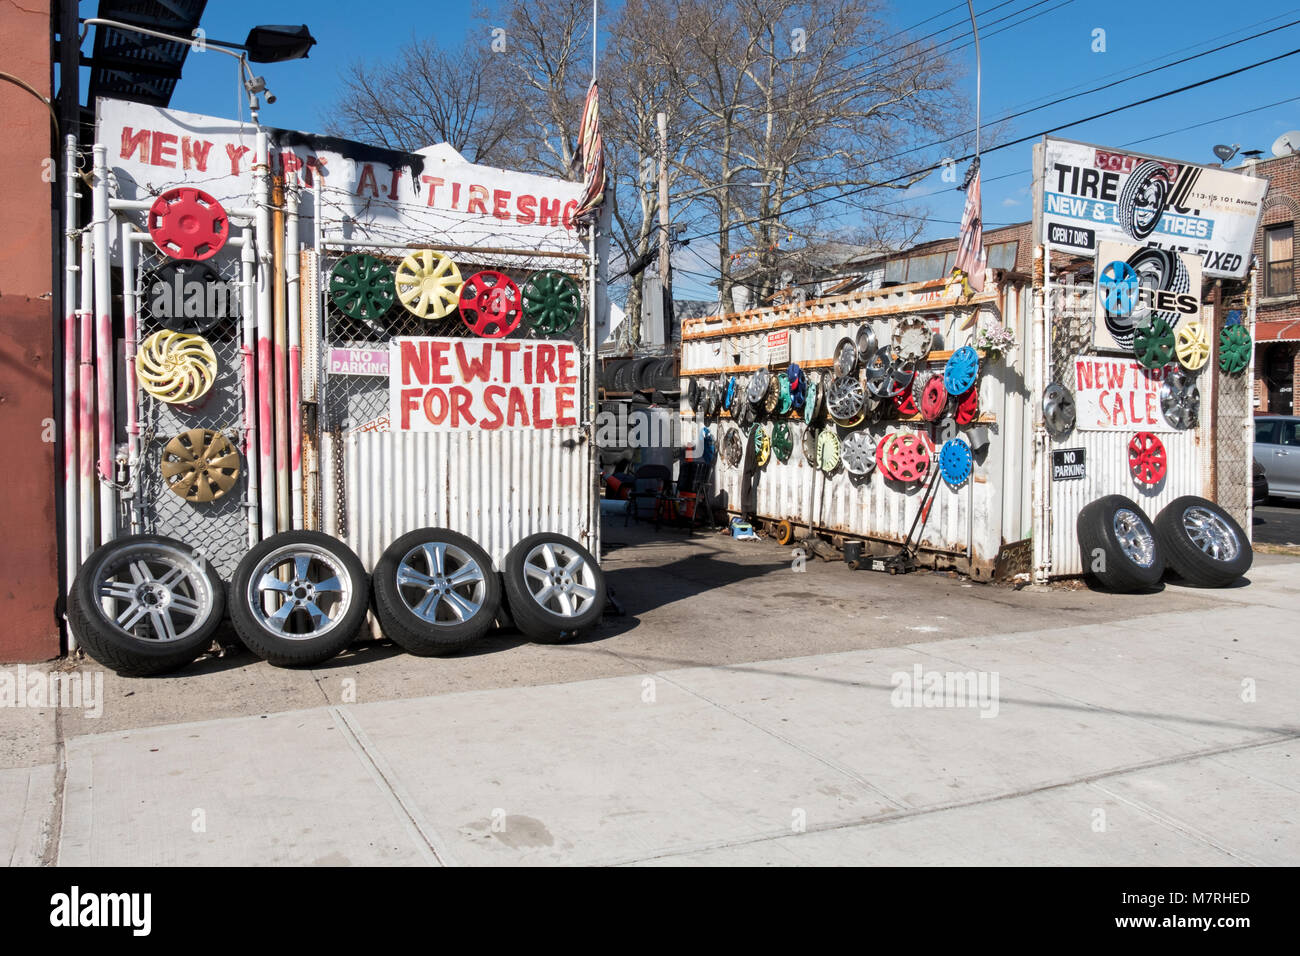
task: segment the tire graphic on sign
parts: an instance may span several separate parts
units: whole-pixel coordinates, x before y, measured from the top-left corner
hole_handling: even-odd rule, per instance
[[[1172,181],[1168,169],[1162,164],[1151,161],[1144,161],[1136,166],[1128,178],[1118,200],[1117,213],[1119,223],[1126,232],[1135,239],[1143,241],[1154,231],[1164,211],[1172,189]]]
[[[1151,293],[1168,292],[1179,295],[1189,292],[1191,285],[1189,273],[1180,256],[1173,251],[1147,247],[1139,250],[1128,258],[1127,263],[1137,275],[1139,288]],[[1154,319],[1164,319],[1173,329],[1182,317],[1178,312],[1157,311],[1140,295],[1129,312],[1113,311],[1103,305],[1106,328],[1119,347],[1127,350],[1132,348],[1135,330],[1147,327]]]

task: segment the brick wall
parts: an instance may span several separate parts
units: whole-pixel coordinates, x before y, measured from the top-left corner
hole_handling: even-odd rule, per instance
[[[1260,268],[1256,304],[1256,320],[1263,339],[1267,336],[1262,324],[1296,322],[1295,331],[1287,335],[1300,335],[1300,269],[1296,268],[1300,261],[1295,252],[1300,251],[1300,236],[1293,236],[1293,288],[1298,291],[1288,296],[1270,298],[1266,296],[1264,244],[1265,231],[1270,226],[1286,223],[1300,224],[1300,154],[1265,160],[1255,164],[1254,174],[1269,181],[1269,188],[1254,245],[1254,251]],[[1290,408],[1270,408],[1262,376],[1261,355],[1256,351],[1256,390],[1263,398],[1255,412],[1300,414],[1300,352],[1293,366],[1292,402]]]

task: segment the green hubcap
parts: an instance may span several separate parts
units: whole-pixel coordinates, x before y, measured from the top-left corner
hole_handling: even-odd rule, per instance
[[[329,284],[329,293],[335,306],[346,315],[356,320],[378,322],[389,309],[395,300],[395,290],[392,270],[386,263],[369,254],[357,253],[346,256],[335,265],[331,273]]]
[[[525,321],[536,330],[548,335],[563,333],[573,327],[581,311],[581,297],[578,285],[568,276],[553,269],[536,273],[529,278],[523,289],[523,313]]]
[[[784,463],[789,460],[793,447],[793,438],[789,426],[784,422],[780,422],[775,425],[772,436],[772,450],[780,462]]]
[[[1238,374],[1244,371],[1249,364],[1252,348],[1252,340],[1249,332],[1243,325],[1234,325],[1224,328],[1220,335],[1219,346],[1220,352],[1219,359],[1220,369],[1225,373]]]
[[[1148,327],[1138,330],[1134,339],[1134,349],[1135,355],[1140,364],[1149,369],[1161,368],[1172,360],[1175,350],[1175,336],[1171,327],[1167,321],[1161,318],[1152,319]]]

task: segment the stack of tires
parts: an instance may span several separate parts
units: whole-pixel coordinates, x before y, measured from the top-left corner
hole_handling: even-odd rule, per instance
[[[1240,579],[1250,568],[1254,554],[1248,539],[1238,522],[1211,501],[1195,496],[1184,496],[1169,502],[1153,522],[1138,504],[1123,495],[1111,495],[1095,500],[1080,510],[1076,528],[1084,568],[1104,589],[1120,592],[1146,590],[1158,586],[1167,568],[1189,584],[1202,587],[1226,587]]]
[[[552,532],[533,535],[511,548],[499,572],[485,551],[468,537],[445,529],[427,528],[405,534],[386,549],[369,576],[355,553],[339,540],[319,532],[295,531],[273,535],[246,552],[227,586],[208,562],[183,542],[150,534],[120,538],[96,550],[79,571],[69,597],[69,618],[82,647],[92,658],[126,676],[142,676],[168,672],[191,662],[209,647],[227,611],[239,640],[256,655],[276,666],[313,666],[333,658],[356,639],[372,607],[385,635],[411,654],[434,657],[463,651],[484,636],[497,621],[510,620],[534,642],[557,643],[588,633],[600,622],[605,602],[604,577],[594,557],[575,540]]]

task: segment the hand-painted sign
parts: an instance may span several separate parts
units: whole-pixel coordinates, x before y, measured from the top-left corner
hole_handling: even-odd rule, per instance
[[[1075,360],[1075,376],[1076,428],[1085,431],[1174,431],[1161,412],[1159,391],[1167,372],[1178,369],[1174,363],[1163,369],[1147,370],[1134,360],[1103,357],[1081,357]]]
[[[534,341],[420,337],[394,339],[390,347],[390,418],[397,431],[548,429],[576,426],[579,397],[579,359],[576,345],[561,341]]]
[[[1185,318],[1194,318],[1200,313],[1201,263],[1196,256],[1153,247],[1101,242],[1098,249],[1094,346],[1101,350],[1132,353],[1137,330],[1160,318],[1173,329]]]
[[[1226,170],[1151,158],[1069,141],[1048,139],[1044,151],[1043,188],[1044,240],[1051,246],[1092,248],[1081,241],[1087,238],[1149,246],[1200,257],[1206,276],[1241,278],[1246,274],[1267,181]]]
[[[361,225],[418,224],[422,235],[437,235],[443,243],[467,246],[502,246],[504,233],[510,246],[569,252],[584,251],[572,220],[583,184],[468,163],[446,143],[409,153],[375,147],[334,137],[268,128],[271,171],[302,187],[303,217],[312,217],[319,197],[329,220],[349,217]],[[230,207],[251,207],[254,189],[253,168],[268,159],[257,155],[256,128],[247,123],[100,97],[98,101],[98,142],[109,145],[108,163],[123,199],[145,199],[170,186],[194,184]]]

